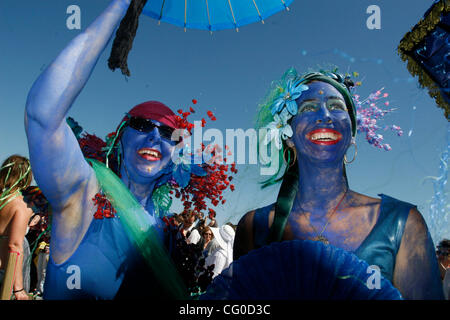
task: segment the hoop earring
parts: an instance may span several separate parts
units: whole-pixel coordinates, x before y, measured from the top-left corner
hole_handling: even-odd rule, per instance
[[[288,148],[284,149],[283,153],[283,157],[286,163],[287,163],[289,167],[291,167],[296,163],[297,159],[297,154],[295,148],[290,147],[286,147]],[[293,163],[289,163],[287,159],[286,158],[286,152],[287,150],[289,154],[289,150],[293,150],[292,151],[294,154],[294,161],[291,162]]]
[[[346,153],[344,156],[344,162],[345,164],[349,164],[355,161],[357,154],[357,146],[355,141],[353,141],[352,140],[351,145],[354,145],[355,149],[355,151],[353,159],[350,161],[347,160]]]

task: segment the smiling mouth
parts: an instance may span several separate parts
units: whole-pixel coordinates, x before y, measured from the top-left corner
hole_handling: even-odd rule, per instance
[[[138,151],[139,156],[148,161],[157,161],[161,159],[161,154],[158,150],[149,148],[143,148]]]
[[[342,135],[337,131],[336,130],[323,128],[324,129],[320,129],[314,130],[310,132],[306,135],[306,138],[310,141],[315,144],[322,145],[332,145],[337,143],[342,139]]]

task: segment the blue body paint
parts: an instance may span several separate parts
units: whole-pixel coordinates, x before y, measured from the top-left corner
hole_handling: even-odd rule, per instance
[[[112,299],[122,283],[131,275],[131,280],[125,281],[127,294],[139,295],[139,292],[147,291],[154,281],[151,275],[146,274],[148,268],[142,259],[138,257],[126,237],[119,221],[93,220],[93,216],[96,209],[92,200],[100,190],[94,171],[85,160],[75,136],[65,120],[69,110],[88,80],[100,56],[127,10],[131,0],[114,0],[105,10],[86,30],[71,41],[68,45],[40,76],[33,85],[28,96],[26,107],[25,123],[31,161],[36,181],[48,199],[53,209],[51,243],[51,257],[48,271],[49,283],[46,287],[46,294],[57,299],[83,298]],[[170,163],[173,144],[161,137],[159,129],[155,127],[148,132],[142,132],[125,126],[120,142],[121,153],[122,157],[120,171],[122,179],[139,202],[153,215],[153,204],[151,196],[159,178]],[[81,292],[75,293],[67,291],[66,281],[67,275],[64,269],[66,265],[81,265]],[[100,255],[107,257],[104,271],[95,261]],[[145,282],[140,291],[135,289]],[[163,221],[155,221],[159,226]],[[154,121],[157,126],[161,123]],[[128,275],[123,273],[128,270]]]
[[[352,138],[350,118],[345,108],[344,98],[334,87],[329,84],[321,82],[313,82],[308,84],[309,88],[297,101],[299,108],[298,114],[293,118],[291,123],[294,133],[292,140],[297,152],[299,171],[299,191],[293,207],[292,212],[309,212],[311,224],[324,224],[328,218],[327,213],[331,212],[348,189],[348,184],[343,171],[343,158]],[[293,224],[293,233],[297,232]]]

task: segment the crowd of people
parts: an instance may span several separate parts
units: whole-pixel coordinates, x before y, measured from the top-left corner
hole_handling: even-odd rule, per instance
[[[170,221],[172,239],[176,244],[172,254],[176,265],[183,276],[191,294],[199,294],[204,292],[213,279],[231,264],[233,260],[233,249],[236,226],[230,222],[219,226],[213,214],[205,217],[203,213],[192,210],[188,210],[179,214],[174,214],[166,221]]]
[[[202,256],[205,258],[206,266],[214,265],[213,274],[214,272],[213,278],[219,274],[233,262],[233,249],[236,226],[229,222],[221,226],[218,225],[214,217],[203,217],[203,216],[192,211],[187,213],[179,215],[181,223],[179,227],[179,235],[189,244],[199,245],[202,250]]]

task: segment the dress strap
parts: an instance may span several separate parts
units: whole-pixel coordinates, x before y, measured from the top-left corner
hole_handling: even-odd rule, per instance
[[[269,234],[269,218],[270,212],[274,205],[270,205],[265,207],[257,209],[255,212],[253,220],[253,232],[254,244],[255,248],[259,248],[267,244],[266,242]]]
[[[284,177],[275,205],[275,211],[274,220],[272,224],[267,242],[268,243],[276,242],[281,241],[287,221],[292,209],[293,205],[298,189],[298,165],[293,165],[287,172]]]
[[[404,230],[409,214],[410,209],[416,206],[382,194],[378,194],[381,198],[380,211],[379,216],[375,225],[369,234],[359,247],[354,253],[361,259],[369,263],[369,265],[375,265],[379,267],[383,276],[392,281],[396,258],[401,242]]]
[[[397,252],[400,246],[401,242],[407,219],[408,219],[411,208],[415,208],[416,206],[412,204],[398,200],[389,196],[383,194],[379,194],[382,200],[383,205],[380,209],[380,213],[384,218],[384,225],[391,227],[391,237],[396,240],[392,243],[395,247],[395,251]]]

